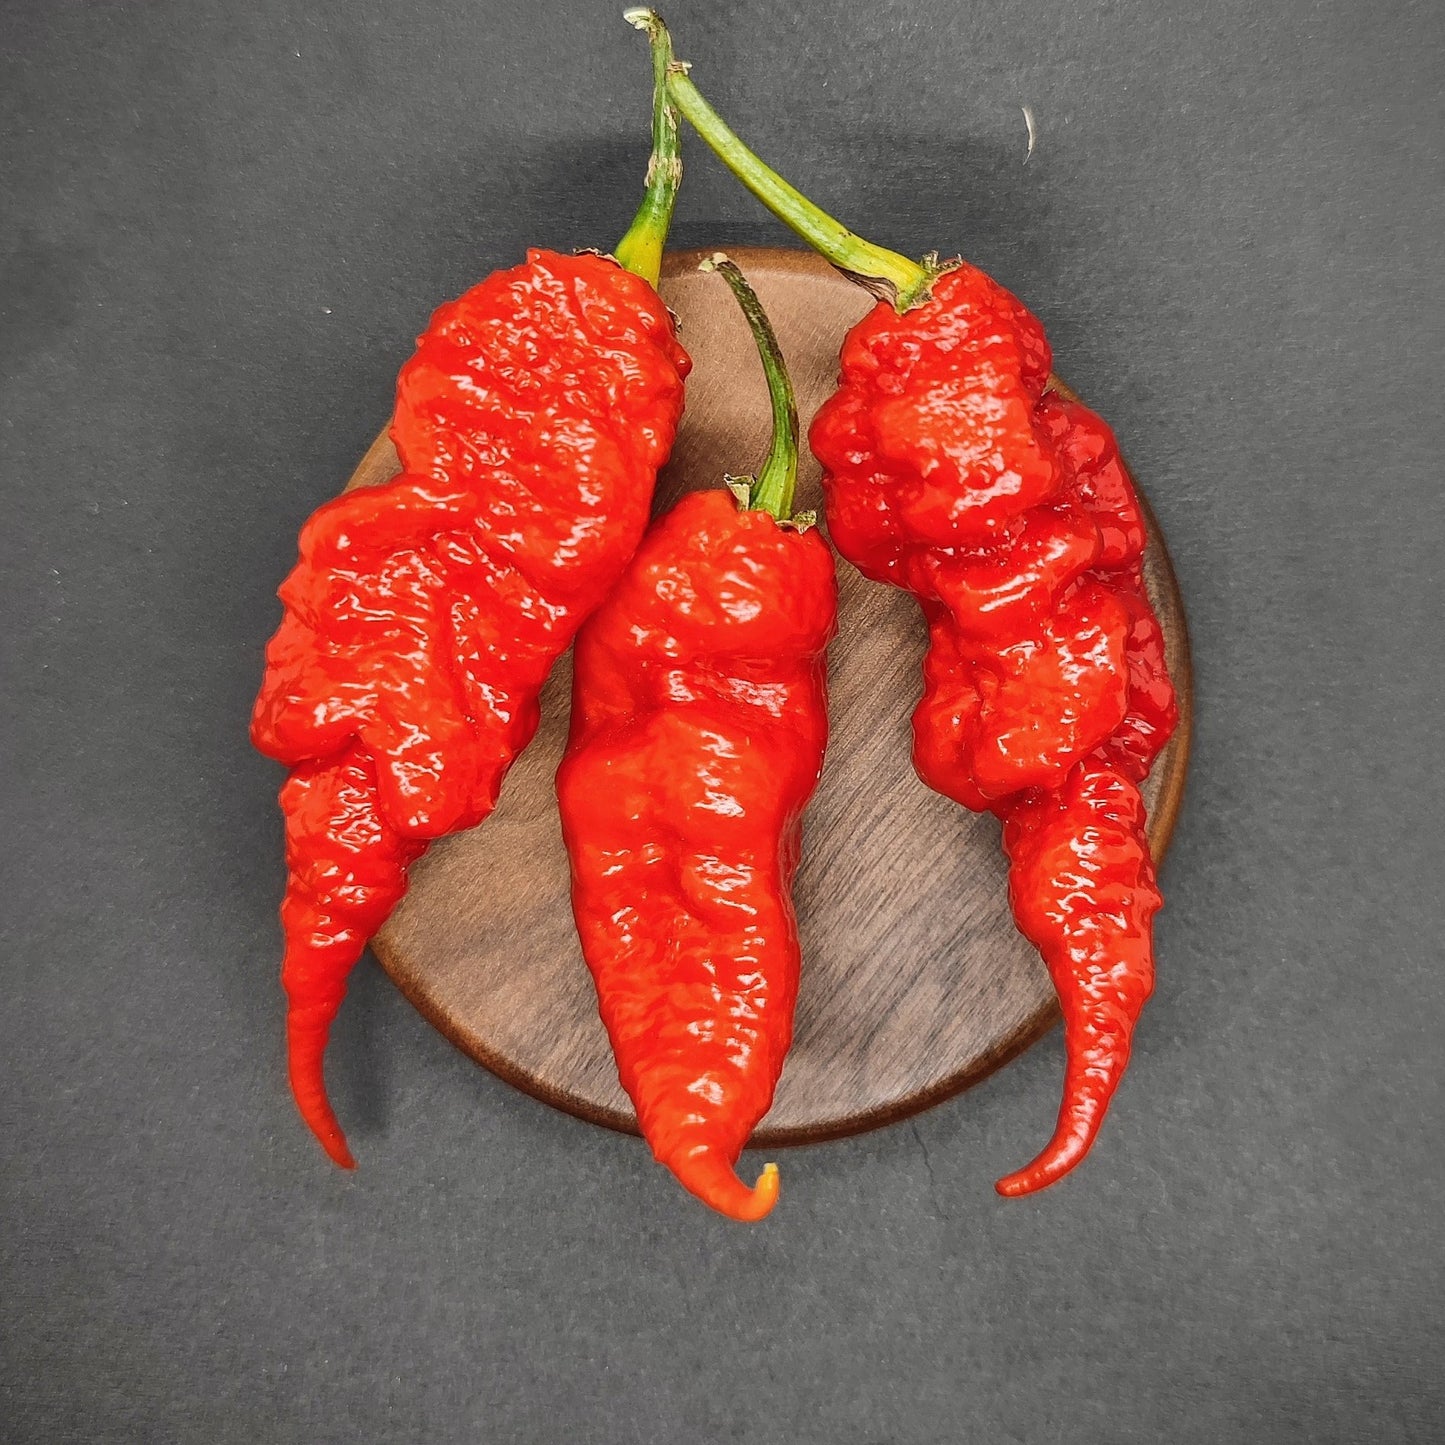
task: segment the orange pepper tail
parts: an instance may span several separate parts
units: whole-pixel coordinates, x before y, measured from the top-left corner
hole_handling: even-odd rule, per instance
[[[754,1187],[748,1188],[737,1175],[732,1162],[714,1146],[705,1144],[664,1162],[684,1188],[717,1212],[740,1222],[755,1222],[769,1214],[777,1202],[780,1186],[776,1163],[766,1163]]]

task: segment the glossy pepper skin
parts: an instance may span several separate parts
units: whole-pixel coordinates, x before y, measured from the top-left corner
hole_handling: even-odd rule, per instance
[[[809,440],[823,467],[830,533],[840,552],[871,577],[907,589],[919,599],[930,628],[922,697],[914,716],[914,765],[926,784],[972,809],[993,811],[1003,822],[1014,916],[1049,968],[1065,1018],[1066,1068],[1064,1100],[1054,1136],[1035,1162],[998,1184],[1005,1195],[1029,1193],[1066,1174],[1088,1151],[1128,1060],[1133,1025],[1153,986],[1152,918],[1160,905],[1138,786],[1178,719],[1159,626],[1142,584],[1144,521],[1109,428],[1086,407],[1046,390],[1052,358],[1042,327],[1012,295],[965,263],[934,281],[931,298],[902,314],[882,302],[845,338],[839,389],[816,416]]]
[[[695,1196],[734,1219],[758,1219],[772,1208],[779,1184],[772,1165],[751,1190],[733,1172],[739,1153],[770,1105],[791,1039],[801,954],[790,891],[800,856],[801,817],[820,775],[827,735],[825,653],[837,623],[833,556],[817,531],[786,522],[796,474],[797,420],[775,338],[742,274],[720,254],[709,262],[734,288],[762,349],[774,406],[774,446],[760,478],[686,496],[650,531],[611,597],[584,627],[576,644],[571,735],[557,779],[561,817],[572,870],[574,915],[622,1079],[654,1155]]]
[[[266,670],[250,728],[255,746],[293,770],[281,793],[288,879],[282,910],[289,1074],[300,1113],[334,1161],[351,1168],[352,1156],[327,1097],[323,1074],[325,1046],[352,967],[406,890],[407,868],[436,837],[479,823],[494,807],[506,770],[537,729],[539,690],[552,664],[619,575],[646,527],[657,470],[671,450],[690,364],[655,288],[681,173],[676,117],[665,95],[671,52],[666,30],[638,11],[627,18],[649,34],[653,70],[652,150],[641,207],[612,257],[531,250],[524,265],[491,276],[436,312],[399,378],[391,433],[403,471],[386,483],[349,492],[319,508],[301,529],[298,563],[282,585],[283,621],[267,649]]]
[[[829,531],[838,550],[869,576],[913,592],[930,624],[924,694],[914,718],[915,764],[925,783],[969,807],[1001,816],[1015,918],[1049,966],[1064,1013],[1067,1057],[1064,1100],[1054,1137],[1034,1162],[997,1185],[1008,1196],[1033,1192],[1067,1173],[1087,1152],[1127,1062],[1132,1028],[1153,983],[1151,927],[1159,902],[1138,786],[1178,720],[1160,630],[1141,581],[1144,524],[1108,427],[1084,407],[1049,391],[1050,351],[1042,327],[1018,300],[974,267],[927,256],[919,263],[858,237],[763,164],[700,94],[687,66],[675,66],[667,81],[674,104],[739,180],[819,252],[880,300],[843,342],[839,391],[816,416],[810,441],[825,470]]]
[[[538,693],[554,662],[621,572],[645,530],[657,470],[666,458],[681,410],[688,359],[675,340],[671,318],[651,286],[606,257],[531,251],[525,265],[493,275],[437,312],[400,376],[392,435],[405,470],[390,482],[346,493],[321,507],[302,528],[299,561],[280,589],[285,615],[267,650],[265,676],[251,724],[256,747],[294,770],[282,793],[289,879],[283,907],[289,1072],[300,1111],[332,1158],[349,1168],[353,1160],[325,1093],[321,1060],[348,973],[406,889],[406,868],[434,838],[477,824],[493,809],[506,771],[538,726]]]

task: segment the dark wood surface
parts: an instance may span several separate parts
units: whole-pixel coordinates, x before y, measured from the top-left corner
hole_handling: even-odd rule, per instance
[[[806,822],[804,857],[795,891],[805,958],[794,1042],[774,1103],[752,1142],[772,1147],[838,1137],[905,1117],[972,1084],[1024,1049],[1056,1022],[1057,1010],[1044,965],[1011,925],[996,821],[971,814],[924,788],[911,770],[909,717],[918,692],[923,630],[911,597],[867,582],[840,560],[840,633],[830,661],[831,737],[825,770]],[[635,1132],[635,1115],[619,1084],[573,924],[552,780],[566,739],[571,656],[558,665],[543,694],[543,718],[537,737],[509,775],[497,811],[479,829],[441,841],[413,869],[409,896],[375,941],[375,951],[392,978],[423,1015],[468,1055],[530,1094],[602,1125]],[[704,252],[669,254],[661,286],[694,361],[681,432],[657,494],[660,509],[688,489],[719,485],[723,473],[754,471],[767,447],[768,409],[762,374],[745,324],[724,282],[695,269]],[[871,305],[868,297],[808,251],[732,248],[773,319],[796,385],[803,426],[833,388],[840,337]],[[1181,696],[1182,724],[1146,783],[1152,846],[1162,856],[1181,802],[1189,749],[1191,682],[1183,606],[1163,540],[1152,517],[1145,575],[1167,636],[1170,666]],[[348,485],[379,482],[397,471],[396,455],[384,433],[364,457]],[[797,504],[821,506],[817,464],[805,453]]]

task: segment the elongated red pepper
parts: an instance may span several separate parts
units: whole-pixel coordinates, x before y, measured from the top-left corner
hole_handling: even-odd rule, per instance
[[[576,644],[571,738],[557,781],[563,827],[572,867],[574,912],[622,1079],[655,1157],[704,1203],[741,1221],[761,1218],[777,1199],[777,1174],[770,1164],[751,1190],[733,1172],[740,1151],[769,1106],[790,1042],[801,958],[790,889],[799,860],[801,816],[819,778],[827,733],[825,651],[836,625],[836,583],[831,553],[807,517],[789,521],[797,462],[797,419],[781,358],[760,306],[731,262],[714,260],[742,302],[759,345],[774,407],[773,450],[758,477],[685,497],[650,531],[612,596],[584,627]]]
[[[727,127],[679,65],[668,82],[675,105],[744,184],[809,243],[881,299],[843,342],[839,390],[817,414],[809,439],[823,467],[830,535],[840,552],[869,576],[913,592],[930,622],[923,697],[914,716],[915,764],[925,783],[971,808],[1001,817],[1015,918],[1048,964],[1064,1013],[1067,1062],[1063,1103],[1054,1137],[1034,1162],[997,1185],[1005,1195],[1026,1194],[1060,1178],[1087,1153],[1127,1062],[1132,1028],[1153,984],[1151,920],[1160,903],[1138,786],[1178,720],[1160,629],[1141,583],[1144,525],[1109,429],[1093,412],[1049,390],[1051,355],[1042,326],[1015,297],[966,262],[913,261],[857,238],[766,167]]]
[[[301,529],[299,562],[279,591],[286,613],[271,644],[251,727],[256,747],[294,770],[281,792],[289,880],[282,909],[289,1073],[300,1112],[332,1159],[348,1168],[354,1163],[325,1091],[322,1056],[349,972],[405,891],[407,867],[435,837],[479,823],[492,810],[507,769],[538,726],[538,691],[555,661],[619,575],[646,528],[656,474],[672,446],[689,364],[654,285],[680,176],[676,124],[665,95],[666,34],[654,29],[653,155],[642,208],[614,258],[531,250],[525,265],[493,275],[437,312],[399,378],[392,434],[404,471],[387,483],[350,492],[322,506]]]

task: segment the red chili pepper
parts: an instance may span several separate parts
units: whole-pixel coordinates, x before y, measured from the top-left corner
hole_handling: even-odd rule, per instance
[[[354,1163],[325,1093],[322,1056],[351,968],[405,891],[407,867],[435,837],[479,823],[494,807],[504,774],[537,728],[539,687],[581,623],[602,601],[644,534],[657,472],[672,446],[689,363],[655,287],[680,172],[676,122],[664,95],[669,53],[665,33],[654,29],[653,151],[644,203],[613,258],[532,250],[525,265],[493,275],[437,312],[400,375],[392,434],[404,471],[387,483],[350,492],[322,506],[301,529],[299,563],[279,590],[286,614],[267,651],[267,669],[251,724],[256,747],[294,770],[281,793],[289,881],[282,909],[289,1073],[300,1112],[331,1157],[346,1168]]]
[[[1160,904],[1138,786],[1178,719],[1159,628],[1141,583],[1144,526],[1108,426],[1084,407],[1046,391],[1052,358],[1042,326],[1015,297],[967,263],[914,262],[855,237],[765,166],[707,104],[683,67],[674,67],[668,83],[674,103],[743,183],[817,249],[881,299],[843,342],[840,388],[816,417],[809,439],[823,466],[830,535],[841,553],[868,575],[918,596],[930,626],[924,695],[915,714],[915,765],[926,783],[974,810],[992,810],[1003,820],[1012,905],[1019,927],[1044,955],[1063,1007],[1067,1059],[1063,1106],[1054,1137],[1034,1162],[997,1185],[1005,1195],[1029,1193],[1060,1178],[1087,1153],[1127,1061],[1131,1031],[1153,982],[1151,919]]]
[[[703,1202],[740,1221],[760,1218],[772,1208],[779,1185],[772,1164],[751,1190],[733,1173],[738,1154],[770,1104],[791,1038],[801,956],[790,890],[800,855],[801,815],[819,779],[827,733],[825,651],[836,626],[836,583],[831,553],[807,517],[788,521],[797,467],[797,418],[778,347],[759,305],[736,267],[721,256],[712,259],[739,297],[758,342],[774,408],[772,451],[757,480],[729,480],[736,495],[720,490],[689,494],[652,528],[611,597],[583,628],[576,645],[571,738],[557,781],[563,827],[572,867],[574,912],[622,1079],[655,1157]]]

